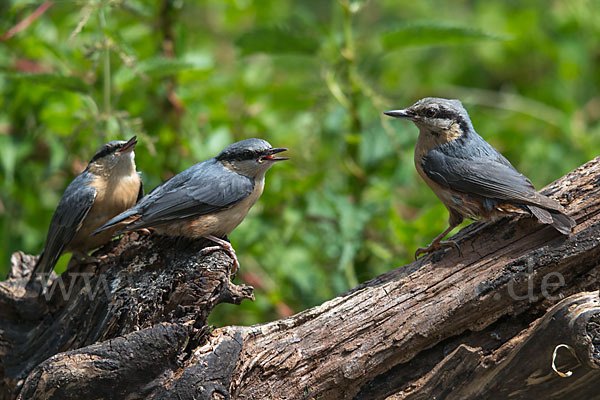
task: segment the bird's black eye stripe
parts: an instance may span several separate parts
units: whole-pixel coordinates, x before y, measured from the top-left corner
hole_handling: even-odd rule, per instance
[[[455,119],[458,117],[455,113],[450,110],[443,108],[437,112],[437,116],[438,118],[449,119]]]
[[[261,153],[260,152],[252,151],[245,151],[244,153],[243,151],[242,158],[244,160],[250,160],[258,158]]]
[[[95,153],[90,162],[90,163],[95,161],[110,154],[114,153],[122,148],[127,142],[123,141],[112,141],[105,144]]]
[[[216,160],[232,161],[236,161],[251,160],[256,159],[265,153],[261,151],[257,151],[245,150],[243,151],[237,151],[234,153],[223,153],[218,156]]]
[[[448,119],[457,119],[462,120],[462,118],[454,112],[445,108],[441,107],[443,108],[429,108],[425,110],[425,116],[429,118]]]
[[[108,145],[104,145],[95,153],[90,162],[93,162],[115,151],[115,146]]]

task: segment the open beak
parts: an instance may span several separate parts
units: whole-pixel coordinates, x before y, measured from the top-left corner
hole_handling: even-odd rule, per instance
[[[412,119],[415,117],[415,113],[412,110],[408,109],[401,109],[399,110],[393,110],[382,112],[386,115],[393,117],[399,118]]]
[[[137,136],[133,136],[132,138],[127,141],[119,151],[120,154],[125,154],[130,152],[133,151],[137,143]]]
[[[269,150],[270,154],[264,157],[263,156],[263,160],[267,160],[276,162],[277,161],[282,161],[287,160],[290,158],[288,157],[275,157],[274,154],[289,150],[286,148],[273,148]]]

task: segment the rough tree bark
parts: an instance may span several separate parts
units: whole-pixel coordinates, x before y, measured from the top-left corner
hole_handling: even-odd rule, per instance
[[[0,349],[3,398],[32,399],[126,398],[177,399],[382,399],[506,399],[587,399],[600,398],[596,383],[600,377],[600,303],[598,293],[600,226],[600,159],[594,159],[543,190],[560,201],[579,224],[569,237],[527,218],[502,220],[492,224],[474,223],[455,236],[463,250],[462,258],[453,251],[440,251],[382,275],[319,306],[286,319],[249,327],[235,326],[209,330],[205,319],[218,302],[238,303],[253,296],[252,287],[233,285],[229,279],[230,259],[222,252],[198,255],[204,244],[131,233],[97,251],[106,258],[54,281],[72,287],[71,295],[62,295],[59,286],[48,301],[25,292],[24,285],[36,257],[19,253],[13,254],[10,277],[0,284]],[[573,375],[563,378],[552,370],[554,350],[556,370]]]

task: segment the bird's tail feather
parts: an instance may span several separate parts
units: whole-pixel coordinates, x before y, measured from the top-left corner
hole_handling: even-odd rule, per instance
[[[567,235],[571,233],[573,228],[576,226],[576,221],[572,218],[561,212],[557,211],[555,212],[551,212],[553,220],[552,226],[561,233]]]
[[[537,207],[532,205],[528,205],[529,209],[532,213],[541,223],[546,224],[552,224],[553,220],[552,216],[550,212],[542,208]]]
[[[123,225],[127,224],[136,220],[139,216],[136,215],[136,210],[130,209],[116,216],[94,231],[91,235],[96,235],[106,230],[114,227],[119,225]],[[119,231],[114,234],[121,233],[119,229]]]
[[[573,228],[576,224],[576,221],[562,212],[557,210],[549,210],[534,206],[528,204],[528,207],[531,212],[540,222],[545,224],[549,224],[555,228],[559,232],[566,235],[570,234]]]
[[[26,285],[27,288],[31,287],[39,276],[41,279],[41,286],[43,289],[46,285],[53,268],[59,258],[55,258],[51,260],[46,256],[46,252],[43,250],[32,270],[29,280]]]

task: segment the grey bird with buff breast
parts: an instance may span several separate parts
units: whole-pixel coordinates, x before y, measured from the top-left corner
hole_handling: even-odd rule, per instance
[[[66,252],[72,252],[75,258],[83,259],[87,257],[87,252],[108,242],[115,230],[109,230],[100,235],[92,235],[93,231],[115,216],[133,206],[143,195],[143,188],[140,174],[136,171],[134,150],[138,139],[134,136],[127,141],[112,141],[105,144],[95,153],[84,171],[77,176],[67,187],[53,215],[47,235],[44,249],[35,265],[27,286],[31,287],[40,276],[43,290],[47,283],[48,277],[61,255]]]
[[[449,227],[434,239],[430,246],[416,250],[415,257],[451,245],[460,253],[460,248],[455,241],[441,241],[450,231],[461,223],[464,218],[474,219],[491,220],[510,215],[528,214],[536,217],[541,223],[550,225],[563,234],[568,235],[577,223],[565,213],[564,208],[555,200],[538,193],[529,179],[517,171],[507,159],[476,133],[467,112],[459,100],[438,98],[424,98],[405,109],[386,111],[386,115],[410,120],[420,129],[414,155],[414,161],[417,172],[449,210]]]
[[[236,254],[227,237],[242,221],[263,192],[266,171],[276,162],[289,159],[286,157],[278,157],[274,155],[287,150],[286,148],[273,148],[267,141],[260,139],[248,139],[229,145],[217,156],[197,164],[174,176],[154,189],[140,200],[135,206],[112,219],[96,230],[95,234],[117,227],[116,234],[146,228],[154,228],[157,233],[173,237],[206,238],[220,245],[203,249],[204,254],[221,248],[229,253],[233,261],[232,275],[238,272],[239,264]]]

